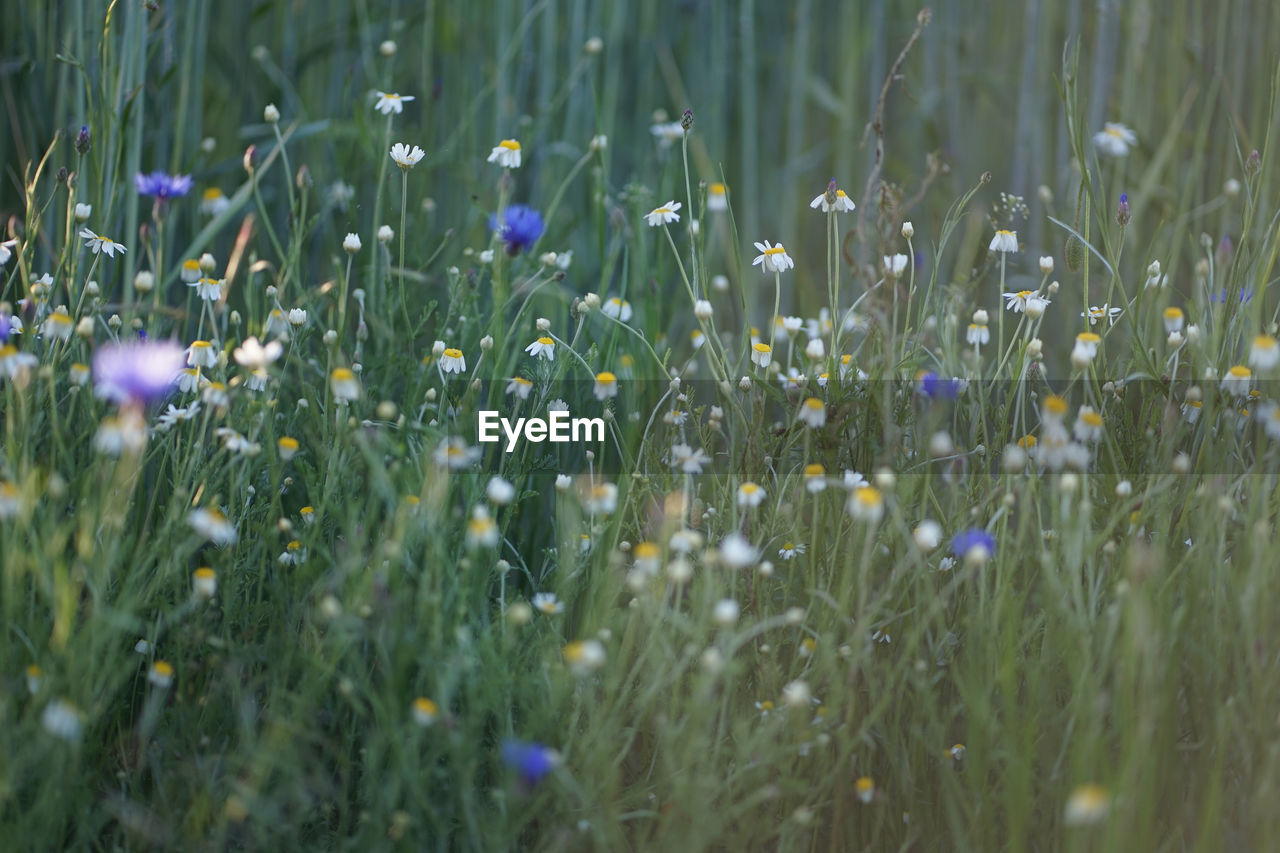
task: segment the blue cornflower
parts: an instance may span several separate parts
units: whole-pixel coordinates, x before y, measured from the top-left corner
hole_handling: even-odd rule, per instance
[[[186,195],[192,189],[192,178],[187,175],[170,175],[161,171],[156,171],[148,175],[139,172],[134,179],[137,192],[141,195],[153,196],[162,201]]]
[[[972,528],[956,535],[953,539],[951,544],[952,550],[957,558],[985,562],[993,556],[996,544],[993,536],[985,530],[980,528]]]
[[[120,403],[140,404],[162,398],[173,389],[186,363],[185,349],[173,341],[140,342],[104,345],[96,351],[93,361],[93,372],[96,395]]]
[[[518,772],[522,781],[529,785],[535,785],[551,772],[559,763],[559,755],[555,750],[535,742],[527,742],[515,739],[505,739],[502,744],[502,755],[504,762]]]
[[[542,235],[545,228],[541,214],[535,209],[522,205],[511,205],[504,210],[501,225],[496,214],[491,215],[489,221],[490,229],[497,232],[499,237],[505,242],[507,254],[513,257],[523,250],[528,250]]]
[[[919,392],[932,399],[939,399],[954,400],[958,395],[961,389],[961,381],[955,378],[949,379],[942,378],[935,372],[929,371],[918,375],[917,379]]]
[[[1224,287],[1220,293],[1212,294],[1209,296],[1211,302],[1221,303],[1225,304],[1228,299],[1228,288]],[[1251,299],[1254,293],[1252,288],[1246,291],[1241,291],[1238,295],[1238,300],[1240,304],[1247,304]]]

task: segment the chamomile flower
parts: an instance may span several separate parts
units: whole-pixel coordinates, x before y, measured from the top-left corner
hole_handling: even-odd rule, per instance
[[[446,348],[440,356],[439,365],[444,374],[457,373],[462,373],[466,371],[466,363],[464,355],[460,349],[452,348]]]
[[[516,395],[519,400],[527,400],[533,388],[533,382],[522,377],[516,376],[511,379],[506,389],[506,393]]]
[[[768,368],[772,358],[772,351],[770,346],[762,342],[759,342],[752,345],[751,360],[757,367],[764,369]]]
[[[427,697],[416,697],[411,705],[411,715],[416,725],[423,728],[431,726],[436,720],[439,714],[439,709],[437,703]]]
[[[486,162],[495,163],[505,168],[519,168],[521,164],[521,145],[519,141],[514,139],[505,139],[500,141],[498,145],[493,148]]]
[[[853,490],[847,502],[846,509],[853,518],[873,524],[878,522],[882,518],[884,511],[884,500],[880,490],[868,485],[863,485]]]
[[[1006,292],[1002,294],[1007,301],[1005,308],[1015,313],[1021,313],[1026,310],[1028,299],[1034,296],[1034,292],[1027,290],[1015,292]]]
[[[681,203],[672,200],[656,208],[644,216],[649,226],[654,227],[666,224],[679,221],[680,217],[678,213],[682,206]]]
[[[148,680],[152,685],[162,689],[169,688],[172,684],[174,676],[174,668],[169,662],[162,660],[157,660],[151,666],[148,673]]]
[[[196,290],[197,298],[209,302],[213,302],[219,300],[222,294],[222,280],[203,277],[196,281],[188,284]]]
[[[528,354],[536,358],[540,357],[553,362],[555,358],[555,341],[551,337],[543,336],[537,339],[524,349]]]
[[[794,262],[781,244],[772,244],[767,240],[762,243],[758,241],[754,243],[755,248],[761,252],[753,261],[752,265],[760,265],[763,273],[774,272],[780,273],[794,267]]]
[[[352,370],[343,366],[330,371],[330,384],[335,400],[342,402],[351,402],[359,399],[361,394],[360,384]]]
[[[1280,364],[1280,344],[1274,336],[1263,334],[1255,337],[1252,342],[1249,358],[1249,363],[1252,367],[1261,371],[1269,370]]]
[[[6,264],[12,257],[14,248],[16,247],[17,239],[15,238],[0,243],[0,266]]]
[[[471,548],[491,548],[496,546],[501,538],[498,526],[483,506],[475,506],[472,516],[467,522],[465,538],[467,546]]]
[[[669,464],[687,474],[701,474],[705,466],[710,463],[711,459],[701,448],[695,449],[684,443],[673,445],[668,455]]]
[[[699,329],[693,329],[690,334],[690,342],[694,351],[698,350],[705,344],[706,340],[704,333]]]
[[[943,529],[939,523],[930,519],[926,519],[916,526],[912,534],[913,540],[917,546],[926,553],[933,551],[942,543]]]
[[[756,563],[760,556],[759,551],[744,537],[740,534],[735,532],[730,534],[723,539],[719,546],[718,553],[721,562],[728,567],[734,569],[746,568]]]
[[[406,171],[412,168],[425,157],[425,151],[416,145],[411,147],[404,143],[395,143],[390,150],[390,157],[402,170]]]
[[[583,507],[589,514],[598,515],[610,515],[616,512],[618,503],[618,487],[614,484],[605,482],[592,485],[585,496],[583,502]]]
[[[196,340],[186,349],[186,361],[188,366],[198,368],[213,367],[218,363],[218,354],[210,342],[205,340]]]
[[[1108,790],[1097,784],[1085,784],[1077,787],[1072,791],[1065,805],[1063,819],[1066,826],[1079,826],[1097,823],[1106,817],[1110,809],[1111,797]]]
[[[988,326],[984,324],[972,323],[968,325],[966,332],[966,342],[971,345],[978,346],[988,344],[990,340],[990,332]]]
[[[811,428],[818,429],[825,425],[826,419],[826,406],[819,398],[809,397],[802,403],[797,418]]]
[[[1090,325],[1095,325],[1102,320],[1107,319],[1113,325],[1115,321],[1123,312],[1123,308],[1117,307],[1112,307],[1105,303],[1102,307],[1090,306],[1087,313],[1083,311],[1080,316],[1088,318]]]
[[[71,743],[79,741],[82,735],[83,727],[83,713],[76,706],[65,700],[58,699],[50,702],[45,708],[41,715],[41,725],[48,734]]]
[[[617,397],[618,393],[618,384],[617,377],[611,372],[605,371],[597,374],[593,391],[594,395],[597,399],[602,401],[606,399]]]
[[[1222,391],[1233,396],[1242,397],[1249,395],[1252,380],[1252,371],[1244,365],[1234,365],[1228,369],[1220,384]]]
[[[403,111],[403,103],[415,100],[414,96],[404,96],[397,93],[389,93],[378,91],[376,93],[377,99],[373,108],[385,116],[389,116],[393,114],[401,114]]]
[[[233,350],[233,357],[238,364],[252,370],[262,370],[279,359],[283,353],[283,345],[278,341],[270,341],[264,347],[256,337],[250,337],[239,346]]]
[[[1016,231],[1002,229],[996,231],[995,234],[989,244],[988,250],[993,252],[1008,253],[1019,251]]]
[[[1091,332],[1078,333],[1072,350],[1071,357],[1072,364],[1078,368],[1086,367],[1096,357],[1101,340],[1101,336]]]
[[[230,202],[220,188],[210,187],[203,192],[199,208],[201,214],[211,217],[216,217],[229,208]]]
[[[874,799],[875,795],[875,785],[873,780],[869,777],[864,776],[857,779],[855,783],[855,794],[860,802],[867,804],[871,803]]]
[[[1089,406],[1082,406],[1077,415],[1073,428],[1073,434],[1076,440],[1085,443],[1095,443],[1102,438],[1104,430],[1104,421],[1102,417],[1096,410]]]
[[[827,487],[826,472],[824,466],[818,463],[812,463],[805,466],[803,473],[805,486],[806,490],[813,495],[824,491]]]
[[[799,544],[788,541],[783,543],[778,552],[778,556],[785,561],[790,561],[799,555],[803,555],[806,551],[806,546],[802,543]]]
[[[728,208],[727,197],[727,189],[724,183],[715,182],[708,185],[707,208],[708,211],[726,211]]]
[[[834,177],[829,183],[827,190],[815,197],[810,204],[811,209],[821,209],[822,213],[841,212],[851,212],[855,210],[856,206],[843,190],[836,188]]]
[[[1185,317],[1184,313],[1181,308],[1174,306],[1170,306],[1165,309],[1163,313],[1164,323],[1166,333],[1171,334],[1182,331],[1184,325]]]
[[[75,328],[71,318],[63,309],[59,308],[49,315],[41,327],[41,333],[46,337],[53,340],[68,340]]]
[[[753,482],[746,482],[741,484],[737,490],[737,503],[739,507],[748,508],[754,508],[760,506],[767,496],[766,491],[760,486]]]
[[[468,468],[483,455],[481,449],[469,447],[463,438],[457,436],[451,436],[442,442],[433,453],[433,460],[437,466],[454,470],[462,470]]]
[[[236,528],[217,507],[195,509],[188,515],[188,523],[199,535],[211,541],[216,545],[229,545],[235,543],[237,536]]]
[[[584,677],[593,673],[602,667],[607,659],[606,651],[602,643],[594,638],[580,641],[574,641],[564,646],[563,651],[564,660],[574,674],[580,677]]]
[[[545,615],[557,615],[562,613],[564,609],[563,603],[560,602],[554,593],[543,592],[535,594],[531,599],[531,603],[534,608]]]
[[[122,244],[117,243],[105,236],[99,235],[87,228],[83,228],[78,235],[86,240],[84,247],[90,249],[94,255],[101,253],[113,258],[117,251],[123,253],[128,249]]]
[[[1126,156],[1131,148],[1137,145],[1138,140],[1135,133],[1123,124],[1108,122],[1104,124],[1104,129],[1094,135],[1093,141],[1100,153],[1113,157],[1121,157]]]
[[[629,302],[617,297],[613,297],[605,301],[600,311],[606,316],[624,323],[628,322],[631,318],[633,313]]]
[[[1257,417],[1262,421],[1267,436],[1272,439],[1280,439],[1280,405],[1273,401],[1271,401],[1257,409]]]
[[[904,254],[887,255],[882,257],[882,265],[885,276],[896,278],[901,275],[906,269],[908,265],[908,257]]]

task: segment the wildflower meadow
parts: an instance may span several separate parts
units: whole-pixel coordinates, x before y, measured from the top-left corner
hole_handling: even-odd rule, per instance
[[[1280,300],[1280,183],[1280,7],[1257,0],[994,0],[988,3],[510,0],[410,3],[333,0],[66,0],[9,7],[0,37],[0,848],[18,850],[1267,850],[1280,835]]]

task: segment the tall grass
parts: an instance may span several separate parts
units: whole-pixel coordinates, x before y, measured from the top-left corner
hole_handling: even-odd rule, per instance
[[[30,848],[241,847],[999,849],[1252,849],[1277,834],[1276,442],[1268,434],[1275,369],[1255,368],[1256,399],[1238,399],[1219,383],[1276,324],[1274,158],[1280,14],[1268,3],[946,4],[674,4],[555,2],[473,4],[231,3],[66,3],[15,8],[3,34],[0,210],[14,247],[0,299],[25,322],[0,379],[0,673],[0,831]],[[167,402],[200,410],[117,455],[94,446],[122,412],[76,380],[78,363],[137,337],[211,340],[220,357],[204,378],[226,386],[173,394]],[[607,422],[606,440],[587,447],[475,445],[477,409],[540,415],[554,399]],[[1048,456],[1055,397],[1100,411],[1105,428],[1078,471]],[[508,254],[487,219],[516,203],[542,210],[547,231],[526,251]],[[134,191],[134,174],[157,169],[193,174],[197,195],[157,207]],[[252,335],[284,344],[262,391],[233,354]],[[224,296],[205,306],[181,280],[183,262],[209,252]],[[1106,120],[1134,127],[1140,143],[1123,159],[1100,156],[1092,138]],[[753,241],[782,241],[797,267],[776,277],[755,271]],[[860,209],[830,216],[808,208],[832,175]],[[1043,318],[1003,312],[1002,290],[1050,296]],[[191,514],[225,512],[236,540],[218,547]],[[649,128],[689,109],[693,130],[665,147]],[[520,139],[524,164],[506,171],[485,158],[502,138]],[[82,225],[129,247],[114,259],[85,251]],[[424,147],[427,159],[403,173],[386,155],[395,141]],[[509,762],[512,741],[536,743],[547,775]],[[669,198],[682,202],[680,222],[651,229],[643,215]],[[371,109],[376,89],[415,97],[390,120]],[[751,325],[775,343],[770,369],[751,363]],[[773,299],[820,332],[774,330]],[[968,345],[965,330],[977,309],[988,311],[991,344]],[[682,444],[710,457],[701,475],[671,465]],[[1117,322],[1089,326],[1079,313],[1104,303],[1124,309]],[[993,553],[949,545],[970,528],[993,536]],[[992,225],[1018,229],[1018,253],[991,250]],[[1195,330],[1169,342],[1165,308],[1180,307]],[[46,321],[62,305],[81,331],[59,341]],[[1097,358],[1071,361],[1077,333],[1100,333]],[[201,214],[198,193],[215,186],[228,198],[222,213]],[[727,182],[729,211],[709,211],[707,183]],[[599,371],[619,375],[618,399],[593,394]],[[448,464],[451,438],[481,451],[467,464]],[[544,333],[556,342],[554,362],[523,351]],[[446,374],[443,346],[463,351],[466,371]],[[602,312],[614,296],[631,304],[630,322]],[[807,397],[820,401],[824,425],[802,422]],[[217,594],[201,593],[194,572],[214,569]],[[282,335],[271,312],[307,312]],[[488,491],[495,475],[515,485],[511,502]],[[533,382],[524,402],[506,390],[515,375]],[[698,316],[688,294],[710,299],[715,314]],[[887,275],[881,259],[899,252],[907,266]],[[348,368],[361,395],[340,401]],[[1028,434],[1042,454],[1018,465]],[[1144,287],[1155,259],[1168,283]]]

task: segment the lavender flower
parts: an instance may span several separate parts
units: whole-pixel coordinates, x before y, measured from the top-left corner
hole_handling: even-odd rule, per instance
[[[505,763],[519,773],[522,782],[531,786],[539,782],[553,770],[559,762],[559,755],[555,750],[535,742],[527,742],[514,739],[505,739],[502,744],[502,756]]]
[[[171,341],[149,342],[141,341],[136,343],[108,344],[98,349],[92,361],[96,395],[115,402],[140,404],[163,398],[174,387],[185,364],[185,350],[178,344]]]
[[[489,222],[490,229],[497,232],[499,236],[506,244],[507,255],[514,256],[523,250],[528,250],[540,237],[545,229],[541,214],[535,209],[521,205],[510,205],[503,213],[503,218],[500,224],[497,214],[491,215]]]
[[[170,175],[162,171],[156,171],[148,175],[139,172],[134,179],[137,192],[141,195],[155,196],[158,201],[166,201],[170,199],[186,195],[192,187],[192,178],[187,175]]]

